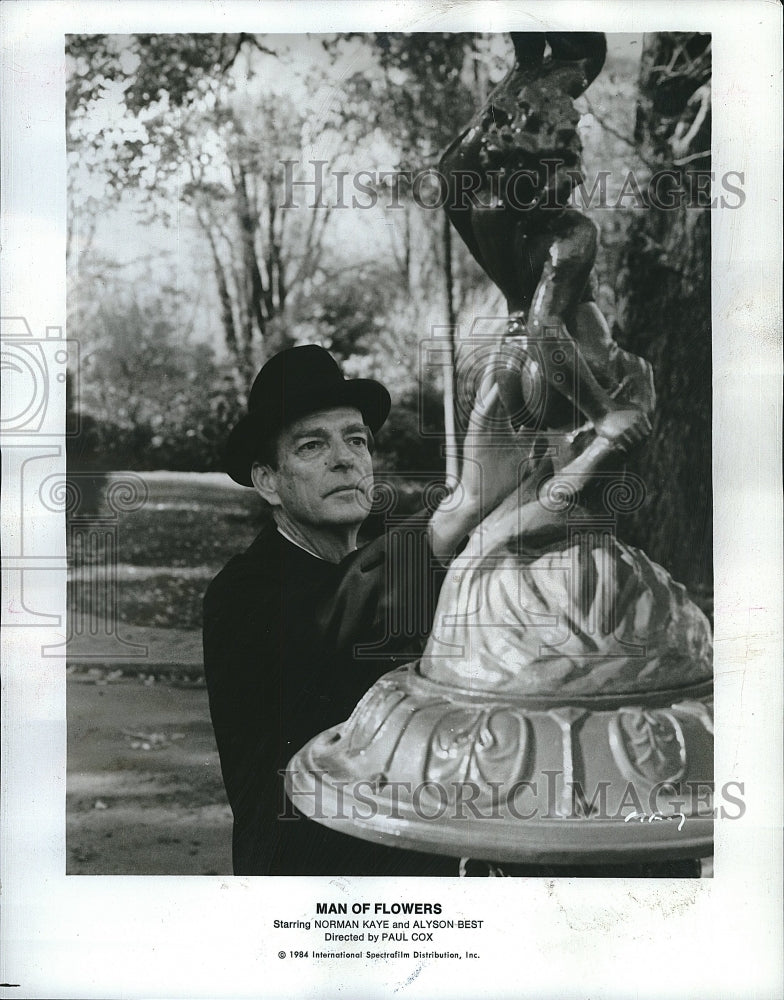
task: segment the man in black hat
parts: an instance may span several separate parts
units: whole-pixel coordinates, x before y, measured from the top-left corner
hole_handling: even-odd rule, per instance
[[[373,483],[372,437],[388,417],[391,397],[380,383],[368,379],[345,380],[333,358],[320,347],[310,345],[280,352],[263,367],[251,389],[248,412],[231,433],[226,450],[226,470],[237,483],[253,487],[272,509],[272,520],[244,554],[234,557],[209,586],[204,603],[204,653],[211,712],[228,797],[234,814],[233,857],[235,874],[319,874],[456,875],[457,861],[367,843],[330,830],[299,815],[285,799],[282,773],[292,755],[314,735],[346,719],[371,684],[388,669],[419,656],[430,628],[440,585],[440,561],[479,520],[479,483],[464,479],[460,513],[445,509],[398,526],[358,551],[357,534],[368,514]],[[515,471],[507,461],[494,472],[491,505],[513,487]],[[375,649],[371,660],[354,655],[358,645]],[[498,399],[489,396],[482,415],[489,415]],[[407,629],[389,629],[392,620],[408,622]],[[490,464],[500,451],[490,449]],[[405,562],[392,557],[406,551]]]

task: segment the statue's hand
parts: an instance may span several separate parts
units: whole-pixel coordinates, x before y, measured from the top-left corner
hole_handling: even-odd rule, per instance
[[[656,396],[652,366],[645,359],[618,348],[614,353],[613,361],[619,384],[610,397],[616,401],[616,405],[626,408],[637,408],[649,415],[655,411]],[[622,405],[618,400],[624,400]]]
[[[618,450],[627,451],[639,443],[651,433],[651,424],[647,415],[642,410],[627,408],[612,409],[594,423],[594,428],[598,436],[605,438]]]

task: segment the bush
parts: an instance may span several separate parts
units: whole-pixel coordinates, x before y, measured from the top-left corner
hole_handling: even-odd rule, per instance
[[[443,403],[439,395],[430,386],[411,390],[395,402],[387,422],[376,437],[376,465],[378,469],[403,473],[430,473],[437,478],[443,478],[445,465],[443,456],[444,434]]]

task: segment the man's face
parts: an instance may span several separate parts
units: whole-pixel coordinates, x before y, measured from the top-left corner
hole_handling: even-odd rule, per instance
[[[293,422],[280,435],[277,448],[278,468],[266,473],[274,494],[270,502],[279,504],[291,520],[305,528],[360,525],[368,516],[373,469],[369,447],[370,435],[359,411],[349,406],[316,412]]]

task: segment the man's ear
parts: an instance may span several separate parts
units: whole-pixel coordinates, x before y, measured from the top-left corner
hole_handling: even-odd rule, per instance
[[[254,488],[265,501],[272,506],[280,506],[281,502],[277,490],[277,476],[276,471],[269,466],[258,462],[254,462],[251,471],[251,477]]]

